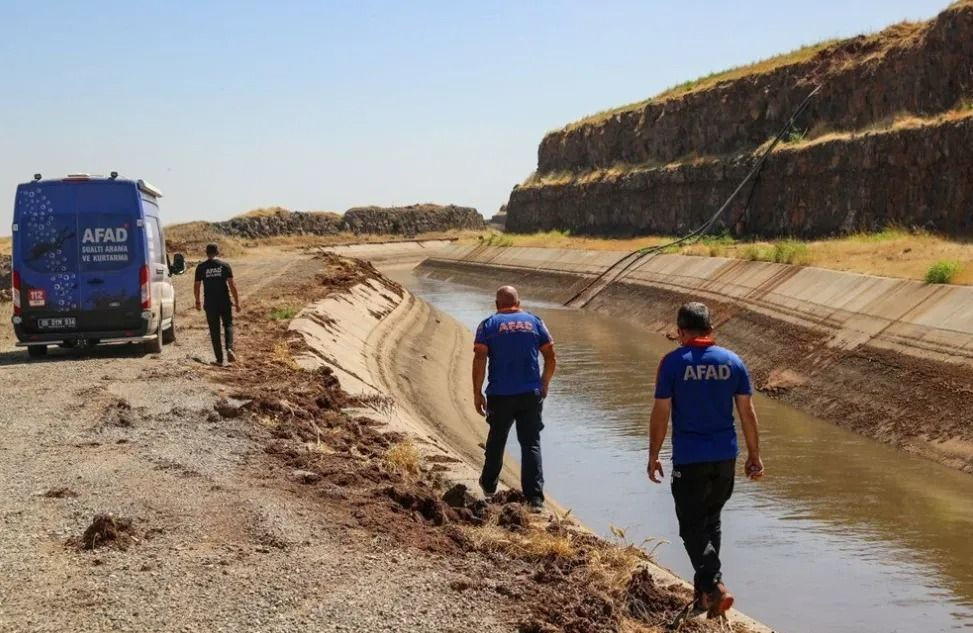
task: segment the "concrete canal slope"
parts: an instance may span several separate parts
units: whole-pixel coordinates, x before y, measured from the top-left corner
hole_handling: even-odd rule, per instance
[[[719,342],[740,351],[750,365],[758,389],[811,414],[970,473],[973,468],[973,287],[927,285],[919,282],[735,259],[659,255],[644,259],[624,276],[592,299],[586,307],[639,322],[661,333],[671,332],[677,306],[690,299],[704,300],[716,309]],[[456,245],[439,250],[421,265],[425,270],[462,271],[464,275],[481,275],[485,284],[505,280],[546,299],[566,301],[625,254],[620,252]]]

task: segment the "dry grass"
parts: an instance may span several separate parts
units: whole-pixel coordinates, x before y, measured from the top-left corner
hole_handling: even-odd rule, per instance
[[[409,480],[415,480],[422,474],[422,457],[419,451],[415,445],[411,440],[407,439],[394,445],[389,449],[384,458],[384,464],[389,471],[398,473]]]
[[[254,209],[233,217],[239,218],[256,217],[286,216],[295,212],[279,206],[265,207]],[[307,213],[314,215],[331,215],[338,216],[341,214],[325,211],[307,211]]]
[[[568,232],[555,230],[530,234],[522,234],[500,233],[492,231],[464,239],[462,243],[482,243],[486,245],[504,246],[552,248],[563,248],[593,250],[625,250],[630,251],[671,241],[671,238],[660,236],[651,236],[622,239],[578,236],[573,236]]]
[[[973,103],[960,102],[954,109],[933,117],[922,117],[906,112],[902,112],[875,122],[863,129],[844,131],[833,131],[821,128],[817,129],[813,128],[798,139],[781,145],[774,151],[789,151],[828,142],[854,139],[860,136],[893,132],[906,129],[915,129],[943,124],[973,117]]]
[[[673,251],[683,255],[727,257],[762,261],[774,261],[889,277],[924,280],[929,269],[939,261],[955,262],[957,267],[952,279],[953,284],[973,285],[973,242],[945,238],[930,233],[891,228],[875,233],[862,233],[839,238],[804,242],[793,240],[773,242],[740,242],[724,237],[707,238],[699,243],[683,247]],[[672,237],[652,236],[624,239],[594,238],[574,236],[564,232],[554,231],[527,235],[506,234],[512,246],[595,250],[630,251],[671,241]]]
[[[0,255],[10,255],[12,251],[12,238],[8,236],[9,237],[0,237]]]
[[[641,109],[647,105],[681,97],[688,94],[709,89],[723,83],[772,72],[788,66],[804,63],[818,56],[824,57],[830,54],[834,57],[833,65],[842,66],[859,63],[871,58],[883,55],[890,49],[907,45],[923,32],[929,22],[910,22],[906,21],[889,27],[878,33],[865,36],[861,46],[867,53],[851,58],[838,52],[841,47],[850,41],[834,39],[801,47],[795,50],[752,63],[717,72],[674,86],[651,98],[600,112],[569,124],[562,129],[566,132],[584,126],[602,123],[616,115]]]
[[[494,523],[490,523],[483,526],[462,528],[476,550],[484,552],[501,553],[533,561],[571,558],[577,554],[577,546],[574,535],[568,533],[553,533],[533,526],[522,532],[513,532]]]
[[[286,342],[279,342],[275,344],[273,351],[273,360],[278,364],[292,371],[302,371],[301,366],[297,363],[292,354],[289,347]]]

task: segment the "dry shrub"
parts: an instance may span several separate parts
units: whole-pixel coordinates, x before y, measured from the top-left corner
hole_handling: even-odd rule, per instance
[[[416,479],[422,474],[422,458],[415,444],[410,440],[406,439],[393,445],[387,452],[384,458],[384,464],[389,471],[397,473],[408,479]]]
[[[520,532],[511,531],[492,522],[479,527],[461,527],[469,541],[477,551],[504,554],[532,561],[573,558],[578,552],[573,536],[569,533],[558,534],[534,527]]]
[[[285,367],[293,371],[301,371],[302,367],[298,364],[291,353],[289,346],[286,342],[279,342],[274,345],[273,352],[273,358],[276,363]]]

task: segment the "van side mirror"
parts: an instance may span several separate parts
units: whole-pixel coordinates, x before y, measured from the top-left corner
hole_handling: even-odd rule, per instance
[[[182,253],[178,253],[173,256],[173,260],[169,267],[169,271],[171,275],[180,275],[186,273],[186,264],[184,255]]]

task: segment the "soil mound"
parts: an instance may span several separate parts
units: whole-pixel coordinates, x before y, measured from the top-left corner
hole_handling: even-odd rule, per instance
[[[82,536],[79,544],[82,549],[91,550],[101,547],[112,545],[121,549],[127,549],[135,540],[132,520],[128,518],[116,517],[111,514],[104,513],[96,515]]]

